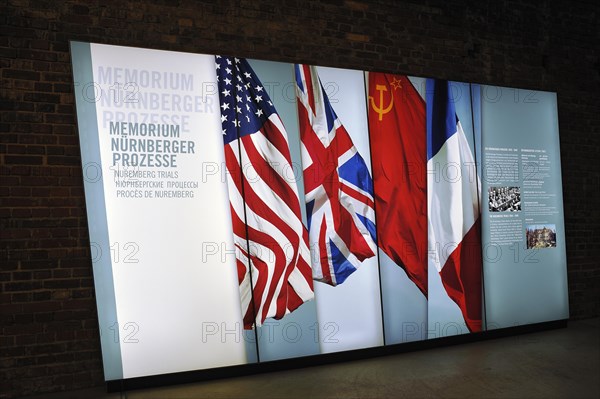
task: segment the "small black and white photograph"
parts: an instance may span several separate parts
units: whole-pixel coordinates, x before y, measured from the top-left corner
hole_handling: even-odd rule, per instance
[[[526,248],[529,249],[548,248],[552,248],[556,247],[556,228],[555,224],[549,224],[545,225],[526,225]]]
[[[505,186],[501,187],[489,187],[488,192],[488,197],[489,211],[492,212],[517,211],[521,211],[520,187],[512,187]]]

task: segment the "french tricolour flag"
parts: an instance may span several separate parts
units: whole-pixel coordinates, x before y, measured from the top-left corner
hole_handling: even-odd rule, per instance
[[[482,321],[482,299],[481,272],[482,264],[481,247],[480,208],[479,204],[480,188],[473,155],[455,111],[454,99],[448,81],[427,79],[427,108],[428,194],[428,227],[429,263],[433,263],[439,273],[444,287],[449,297],[459,306],[466,325],[471,332],[481,331]]]

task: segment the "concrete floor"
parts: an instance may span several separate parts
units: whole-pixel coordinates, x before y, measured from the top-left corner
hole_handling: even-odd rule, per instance
[[[100,388],[40,396],[52,399],[107,398],[149,399],[190,398],[310,398],[519,398],[600,398],[600,348],[599,319],[571,322],[567,328],[467,344],[324,366],[167,387],[107,394]]]

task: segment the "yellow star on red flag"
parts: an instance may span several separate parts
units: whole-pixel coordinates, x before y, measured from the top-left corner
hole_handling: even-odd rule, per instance
[[[395,90],[399,88],[402,88],[401,81],[395,77],[394,77],[391,83],[390,83],[391,85]]]

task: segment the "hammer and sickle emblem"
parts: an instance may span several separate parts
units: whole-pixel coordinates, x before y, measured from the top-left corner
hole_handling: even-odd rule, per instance
[[[394,99],[392,91],[391,94],[391,100],[388,106],[384,108],[384,104],[383,93],[388,90],[386,85],[381,85],[377,84],[376,89],[379,93],[379,105],[376,105],[373,97],[369,96],[370,103],[375,112],[377,112],[379,116],[379,121],[383,121],[382,120],[383,115],[389,113],[393,106]]]

